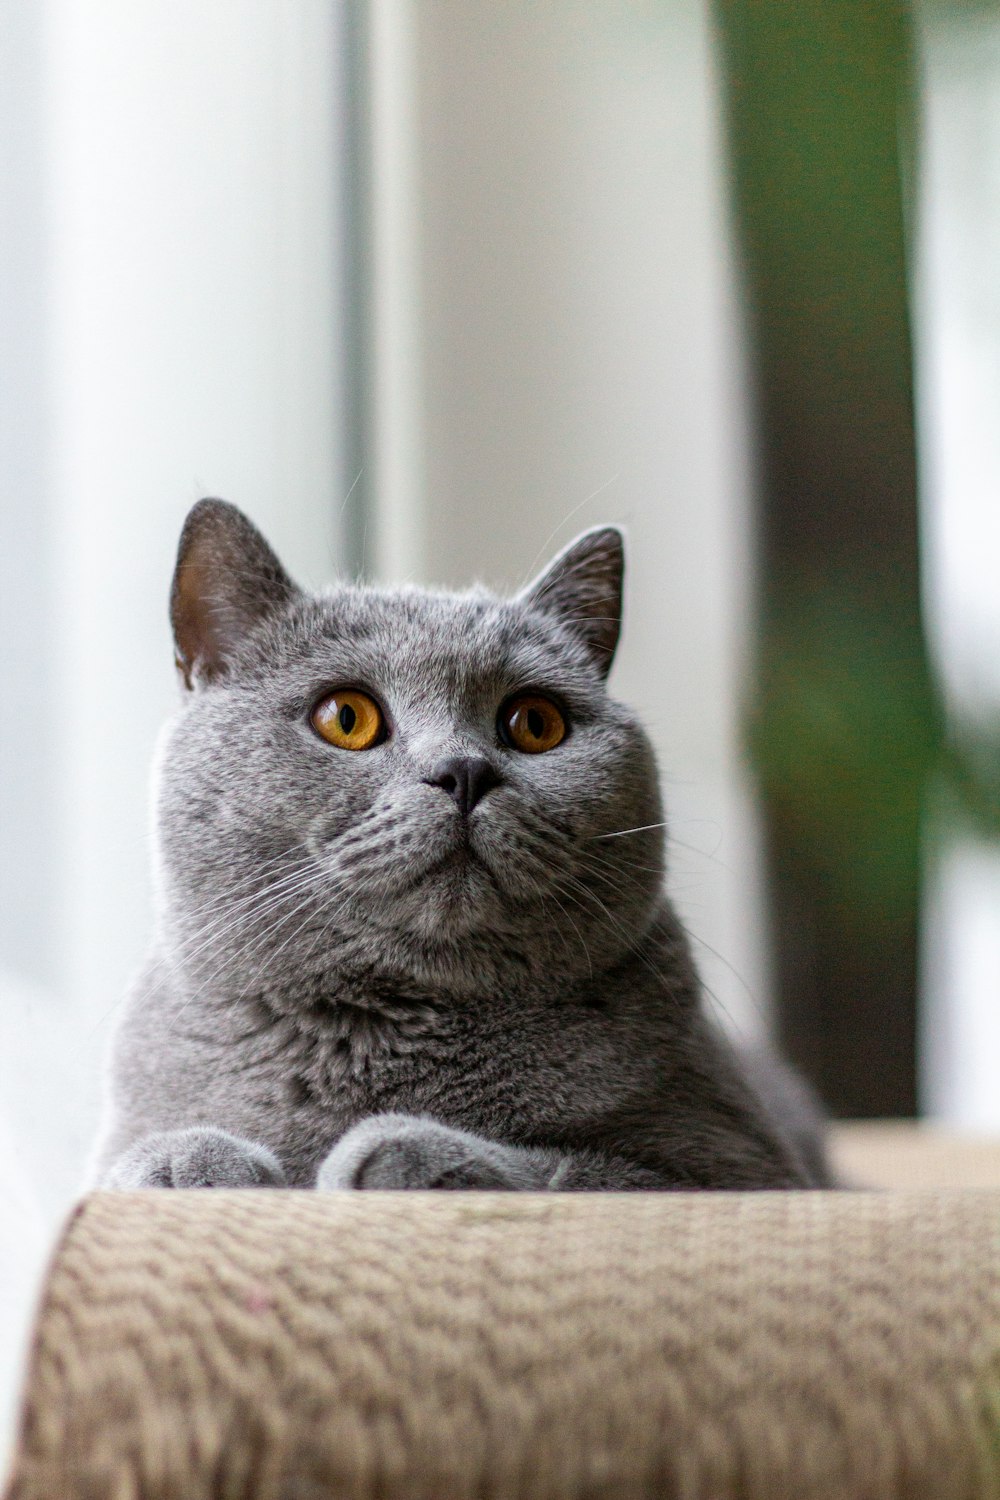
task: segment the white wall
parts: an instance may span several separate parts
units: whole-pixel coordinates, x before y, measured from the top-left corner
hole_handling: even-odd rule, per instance
[[[340,181],[343,125],[339,92],[340,7],[331,0],[142,0],[47,0],[32,7],[7,0],[0,77],[4,251],[0,285],[4,484],[0,531],[4,602],[3,910],[0,914],[0,1138],[0,1210],[35,1242],[75,1190],[97,1118],[101,1061],[129,973],[141,957],[148,924],[147,773],[155,735],[175,700],[166,600],[179,527],[190,503],[209,492],[244,504],[304,581],[327,581],[338,563],[337,502],[344,489],[338,427],[342,390]],[[4,1284],[23,1288],[23,1267],[4,1265]]]
[[[752,569],[739,326],[729,245],[719,99],[707,0],[656,6],[610,0],[494,3],[490,0],[372,0],[373,94],[392,103],[377,115],[374,157],[380,168],[373,201],[376,351],[375,418],[379,510],[368,556],[381,574],[463,584],[477,576],[514,586],[578,529],[605,519],[624,522],[630,535],[629,613],[613,686],[640,707],[659,749],[672,825],[673,889],[699,946],[707,982],[742,1031],[759,1028],[766,993],[756,819],[738,754],[738,718],[751,636],[748,600]]]

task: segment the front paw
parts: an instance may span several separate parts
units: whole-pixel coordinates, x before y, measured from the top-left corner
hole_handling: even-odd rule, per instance
[[[153,1134],[143,1138],[114,1162],[101,1181],[101,1187],[113,1190],[128,1190],[152,1188],[251,1188],[284,1185],[285,1177],[279,1161],[266,1147],[213,1127],[192,1127],[179,1130]]]
[[[539,1186],[538,1173],[523,1153],[424,1118],[397,1114],[384,1114],[368,1118],[351,1129],[336,1144],[320,1168],[317,1185],[320,1190],[366,1189],[407,1190],[521,1190]]]

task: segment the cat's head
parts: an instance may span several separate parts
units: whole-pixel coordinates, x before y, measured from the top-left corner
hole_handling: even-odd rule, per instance
[[[312,993],[365,974],[467,996],[545,986],[555,991],[611,964],[639,939],[651,918],[662,877],[662,818],[652,748],[633,715],[607,695],[605,682],[619,635],[623,557],[621,533],[607,526],[584,533],[515,598],[350,585],[312,596],[295,586],[262,536],[237,509],[220,501],[202,501],[191,511],[181,537],[170,612],[185,701],[162,746],[158,791],[158,847],[162,942],[189,982],[229,995],[301,987]]]

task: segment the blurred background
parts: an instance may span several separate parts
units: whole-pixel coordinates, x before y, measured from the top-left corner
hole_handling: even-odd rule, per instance
[[[612,687],[639,708],[658,748],[670,818],[671,884],[720,1020],[743,1036],[776,1033],[840,1116],[927,1115],[986,1130],[1000,1125],[1000,4],[938,0],[542,0],[0,0],[0,473],[0,673],[0,1179],[24,1243],[37,1241],[78,1188],[99,1112],[102,1055],[149,928],[147,784],[157,731],[176,700],[165,602],[180,522],[195,498],[221,494],[248,510],[301,581],[320,586],[340,576],[515,587],[584,525],[621,521],[631,537],[626,628]]]

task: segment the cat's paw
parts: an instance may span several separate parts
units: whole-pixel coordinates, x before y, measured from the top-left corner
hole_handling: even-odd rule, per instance
[[[145,1136],[114,1162],[102,1178],[100,1187],[113,1190],[128,1190],[152,1188],[249,1188],[283,1186],[285,1178],[280,1162],[266,1147],[213,1127],[192,1127]]]
[[[397,1114],[382,1114],[365,1119],[346,1133],[334,1147],[320,1168],[317,1185],[320,1190],[369,1189],[398,1190],[525,1190],[542,1186],[539,1172],[526,1153],[420,1117]]]

